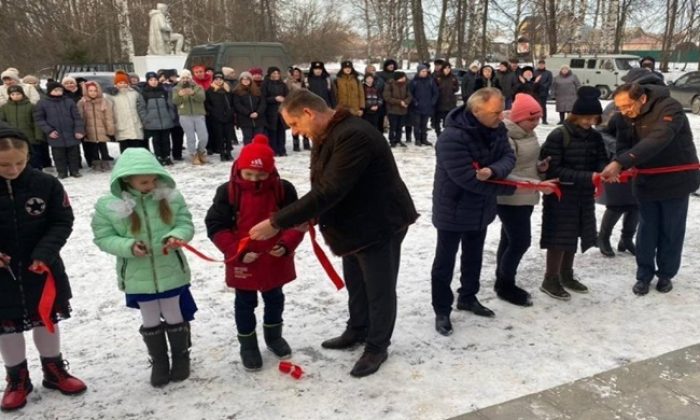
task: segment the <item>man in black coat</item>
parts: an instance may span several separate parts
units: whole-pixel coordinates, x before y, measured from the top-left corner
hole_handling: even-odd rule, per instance
[[[281,115],[294,133],[304,135],[312,139],[311,166],[311,191],[250,230],[252,240],[263,240],[273,236],[278,230],[306,223],[315,219],[332,252],[342,257],[343,271],[349,294],[349,320],[346,330],[338,337],[322,342],[324,348],[345,349],[365,341],[364,353],[350,372],[352,376],[361,377],[374,373],[387,358],[387,351],[393,331],[396,317],[396,284],[400,261],[401,244],[409,226],[419,217],[409,193],[399,173],[389,146],[381,134],[366,121],[347,112],[329,108],[321,98],[306,90],[295,90],[289,94],[282,104]]]
[[[479,76],[479,67],[476,63],[472,63],[469,67],[469,70],[464,74],[462,78],[461,91],[463,101],[466,103],[469,97],[474,93],[475,89],[475,85],[476,81]]]
[[[542,123],[544,125],[548,124],[547,119],[547,111],[546,104],[553,79],[552,73],[547,69],[545,60],[541,59],[538,62],[537,68],[534,73],[535,78],[534,82],[538,87],[538,100],[543,110]]]
[[[617,132],[618,150],[622,150],[600,175],[605,182],[616,182],[622,169],[631,168],[646,169],[699,163],[689,122],[680,103],[671,97],[666,85],[628,83],[619,87],[614,94],[614,102],[627,124]],[[633,190],[639,202],[640,222],[636,247],[637,274],[633,292],[638,295],[647,295],[653,276],[659,277],[656,289],[665,294],[673,288],[671,280],[677,273],[680,267],[690,193],[696,191],[700,185],[700,173],[697,169],[680,172],[637,176],[634,181]]]
[[[504,97],[505,103],[505,110],[510,110],[511,108],[518,82],[518,76],[515,71],[511,71],[510,62],[504,61],[500,63],[497,71],[495,77],[498,87],[501,91]]]

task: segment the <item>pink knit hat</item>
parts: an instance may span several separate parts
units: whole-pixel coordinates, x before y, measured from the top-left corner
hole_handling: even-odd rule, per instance
[[[515,97],[510,113],[509,119],[515,123],[530,119],[539,118],[543,117],[543,111],[538,101],[531,95],[523,93],[518,93]]]

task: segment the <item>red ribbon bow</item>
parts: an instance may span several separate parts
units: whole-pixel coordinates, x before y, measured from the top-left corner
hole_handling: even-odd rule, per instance
[[[640,169],[636,168],[632,168],[622,171],[619,175],[619,183],[626,183],[639,175],[653,175],[673,173],[697,170],[700,170],[700,163],[689,163],[691,164],[686,164],[663,167],[649,168]],[[596,174],[593,179],[593,183],[595,188],[595,197],[599,197],[603,191],[603,181],[600,174]]]
[[[303,369],[298,365],[292,363],[288,361],[280,361],[278,368],[280,372],[291,375],[294,379],[298,380],[302,377],[303,373]]]
[[[51,314],[54,306],[56,295],[56,291],[55,278],[50,268],[43,263],[39,263],[35,268],[30,268],[30,271],[39,274],[46,274],[46,278],[43,290],[39,302],[38,311],[40,318],[49,332],[54,333],[55,331],[55,327],[51,319]]]

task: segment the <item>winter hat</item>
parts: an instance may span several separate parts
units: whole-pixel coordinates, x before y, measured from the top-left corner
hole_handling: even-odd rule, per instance
[[[311,64],[310,68],[311,70],[319,68],[318,69],[326,70],[323,62],[319,61],[313,61]]]
[[[258,67],[253,67],[249,69],[249,73],[254,76],[257,75],[261,76],[263,75],[263,71],[262,68]]]
[[[220,72],[215,72],[213,75],[213,79],[220,78],[220,79],[224,79],[224,75],[223,72],[222,72],[218,71]]]
[[[130,83],[129,76],[125,71],[121,70],[117,70],[115,73],[114,78],[114,84],[116,85],[121,82],[127,83],[128,84]]]
[[[244,71],[243,70],[239,76],[238,80],[240,81],[245,78],[252,80],[252,75],[250,72]]]
[[[150,80],[152,78],[158,79],[158,76],[156,72],[155,72],[150,71],[146,73],[145,77],[146,81]]]
[[[533,96],[523,93],[517,93],[509,115],[510,120],[515,123],[534,118],[541,118],[543,114],[542,108],[538,102]]]
[[[32,75],[26,75],[22,80],[23,83],[30,84],[37,84],[39,83],[39,79],[36,76]]]
[[[278,67],[274,66],[269,66],[267,70],[267,74],[269,77],[272,73],[276,72],[281,73],[280,69]]]
[[[9,138],[16,138],[24,141],[29,144],[28,138],[23,132],[18,129],[7,126],[0,126],[0,139]]]
[[[231,67],[222,67],[222,69],[221,70],[224,76],[233,76],[235,73],[235,69]]]
[[[14,85],[7,88],[7,92],[8,96],[13,93],[21,93],[21,94],[26,96],[22,86],[18,85]]]
[[[590,86],[581,86],[577,92],[577,98],[575,102],[571,113],[577,115],[602,115],[602,108],[599,100],[600,92],[597,88]]]
[[[263,134],[258,134],[253,138],[251,143],[243,147],[237,159],[236,164],[237,170],[248,169],[260,170],[271,174],[275,170],[274,157],[274,151],[270,148],[268,137]]]
[[[393,59],[387,59],[383,64],[383,70],[386,71],[387,71],[389,65],[393,65],[394,66],[394,70],[396,70],[398,66],[397,62]]]
[[[417,66],[416,75],[417,75],[423,70],[429,70],[428,66],[425,65],[425,64],[421,64]]]
[[[191,68],[192,72],[198,71],[199,70],[206,71],[206,67],[202,65],[196,65]]]
[[[393,76],[395,81],[397,81],[402,78],[404,78],[406,77],[406,73],[400,71],[396,71]]]
[[[522,67],[521,70],[522,73],[521,74],[525,72],[525,71],[529,71],[534,74],[534,70],[532,66],[524,66],[526,67]]]
[[[639,62],[641,67],[644,68],[644,65],[642,65],[646,62],[650,62],[651,63],[651,67],[648,67],[653,70],[655,67],[656,62],[654,58],[650,56],[644,56]]]
[[[191,71],[187,70],[188,69],[183,69],[180,74],[180,78],[185,78],[192,79],[192,75]]]
[[[445,65],[446,61],[442,59],[435,59],[433,62],[434,65],[441,65],[439,66]]]
[[[352,61],[346,60],[341,63],[341,69],[348,68],[354,69]]]
[[[62,84],[56,81],[51,81],[47,83],[46,88],[46,93],[50,95],[53,90],[57,88],[64,89]]]
[[[16,82],[20,82],[20,80],[17,72],[12,70],[15,70],[13,69],[7,69],[0,74],[0,79],[10,78],[11,79],[15,80]]]

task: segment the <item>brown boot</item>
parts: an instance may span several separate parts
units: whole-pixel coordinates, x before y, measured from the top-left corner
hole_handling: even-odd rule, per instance
[[[205,151],[203,152],[197,152],[201,164],[205,164],[208,163],[207,154],[207,152]]]
[[[200,154],[198,152],[194,154],[192,158],[192,164],[197,166],[202,165],[202,162],[200,158]]]

